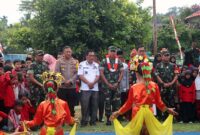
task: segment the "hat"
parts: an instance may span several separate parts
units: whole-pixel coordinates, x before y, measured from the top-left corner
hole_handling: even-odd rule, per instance
[[[8,115],[1,111],[0,112],[0,117],[5,118],[9,117],[8,116]]]
[[[35,55],[44,55],[44,51],[42,50],[36,50],[35,53]]]
[[[169,51],[165,50],[166,51],[162,51],[161,54],[161,55],[170,54]]]
[[[112,51],[112,50],[116,51],[116,47],[112,46],[110,46],[109,45],[108,50]]]

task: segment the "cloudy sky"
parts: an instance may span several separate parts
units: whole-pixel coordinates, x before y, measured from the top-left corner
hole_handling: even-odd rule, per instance
[[[19,21],[20,17],[22,17],[22,13],[18,10],[19,6],[21,0],[0,0],[0,17],[3,16],[7,16],[8,18],[9,23],[14,23]],[[162,13],[166,13],[168,9],[168,8],[176,6],[179,7],[186,6],[190,6],[196,3],[200,5],[200,0],[157,0],[157,12]],[[143,7],[153,6],[152,5],[152,0],[144,0]],[[133,0],[131,1],[135,1],[137,0]]]

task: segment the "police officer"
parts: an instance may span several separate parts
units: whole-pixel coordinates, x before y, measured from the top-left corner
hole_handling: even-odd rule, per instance
[[[103,59],[100,65],[100,71],[101,77],[104,83],[103,87],[105,94],[105,114],[107,118],[106,126],[107,125],[111,125],[111,121],[109,121],[109,118],[112,113],[120,108],[120,95],[119,86],[123,76],[123,73],[124,71],[122,62],[119,60],[116,54],[116,49],[114,46],[110,46],[108,49],[108,54],[105,59]]]
[[[71,115],[73,116],[75,115],[75,111],[74,109],[77,98],[76,87],[77,71],[78,63],[80,63],[76,59],[72,57],[72,50],[70,46],[64,46],[62,54],[63,56],[58,59],[56,63],[55,70],[55,72],[60,72],[64,78],[64,80],[62,84],[59,89],[58,93],[57,93],[59,98],[63,100],[68,102],[69,107]]]
[[[172,63],[170,63],[170,53],[166,50],[161,53],[162,57],[162,62],[157,64],[155,72],[155,75],[156,77],[161,90],[161,95],[162,99],[167,106],[171,107],[175,107],[176,92],[176,88],[175,84],[178,77],[177,78],[176,70],[176,66]],[[163,113],[164,117],[160,116],[158,117],[162,117],[164,120],[167,116],[164,114]]]

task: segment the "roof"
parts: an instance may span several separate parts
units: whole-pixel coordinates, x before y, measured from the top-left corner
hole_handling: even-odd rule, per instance
[[[189,16],[185,18],[186,20],[191,19],[196,17],[200,17],[200,10],[196,12]]]

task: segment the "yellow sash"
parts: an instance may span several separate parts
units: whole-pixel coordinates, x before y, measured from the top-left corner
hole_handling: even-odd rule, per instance
[[[114,120],[114,124],[116,135],[140,135],[141,130],[144,123],[145,121],[145,126],[146,126],[148,131],[150,135],[172,135],[173,133],[172,128],[173,116],[171,115],[169,115],[167,119],[162,124],[158,121],[150,110],[148,105],[143,105],[145,106],[140,107],[140,109],[137,113],[135,117],[125,127],[123,127],[117,119]]]

